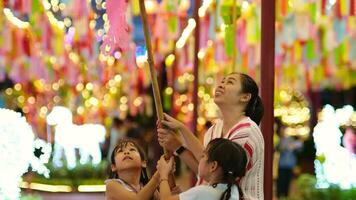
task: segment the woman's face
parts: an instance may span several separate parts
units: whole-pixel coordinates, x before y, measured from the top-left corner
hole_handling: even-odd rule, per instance
[[[112,164],[112,171],[120,172],[121,171],[129,169],[137,168],[142,169],[140,168],[145,167],[145,161],[142,160],[138,150],[136,146],[135,145],[131,143],[127,143],[127,145],[117,149],[115,153],[115,164]]]
[[[217,86],[215,89],[214,97],[214,101],[217,105],[230,104],[237,104],[241,101],[239,97],[241,92],[241,86],[240,75],[238,74],[230,74],[222,79],[222,80]]]

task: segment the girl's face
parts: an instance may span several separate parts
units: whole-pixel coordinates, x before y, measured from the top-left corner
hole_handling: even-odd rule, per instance
[[[222,79],[222,80],[217,86],[215,89],[214,97],[214,101],[217,105],[226,104],[239,104],[243,102],[246,102],[246,94],[241,93],[241,88],[242,88],[241,84],[240,75],[238,74],[231,74]],[[249,100],[248,98],[247,101]]]
[[[115,164],[112,164],[111,167],[113,172],[118,172],[129,169],[136,169],[134,168],[141,169],[142,167],[146,167],[146,162],[142,160],[138,150],[136,146],[132,143],[126,143],[128,144],[122,146],[122,148],[118,148],[116,152],[115,153]]]
[[[208,160],[208,156],[206,151],[204,151],[202,156],[200,160],[199,161],[198,171],[198,175],[205,180],[209,182],[210,181],[211,173],[215,171],[217,167],[217,163],[215,162],[209,162]]]

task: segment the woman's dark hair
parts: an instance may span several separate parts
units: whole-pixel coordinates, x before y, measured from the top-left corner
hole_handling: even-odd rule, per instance
[[[251,98],[247,105],[245,109],[245,112],[246,116],[250,117],[258,126],[263,116],[264,111],[264,107],[263,106],[262,101],[259,95],[259,91],[258,87],[256,83],[249,75],[242,73],[237,73],[235,72],[231,74],[236,74],[240,75],[242,93],[249,93],[251,94]]]
[[[120,139],[118,142],[111,155],[111,164],[116,164],[115,161],[116,152],[121,149],[125,148],[128,144],[131,144],[137,148],[141,159],[147,161],[147,158],[143,150],[137,143],[135,140],[124,138],[126,139]],[[149,179],[147,173],[147,169],[143,167],[141,171],[140,182],[142,185],[146,185],[148,183]],[[111,170],[110,169],[110,173],[109,178],[112,179],[119,178],[117,174]]]
[[[221,168],[223,172],[222,182],[227,183],[228,187],[223,193],[220,200],[228,200],[231,196],[231,187],[236,183],[236,179],[244,176],[246,171],[247,158],[245,150],[238,144],[227,139],[223,138],[217,138],[210,141],[207,147],[208,162],[216,161]],[[242,192],[239,186],[237,184],[239,191],[240,197],[242,197]],[[216,186],[217,182],[215,185]]]

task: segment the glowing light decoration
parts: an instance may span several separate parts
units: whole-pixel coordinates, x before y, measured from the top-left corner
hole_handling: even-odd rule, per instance
[[[100,143],[104,141],[105,137],[105,130],[104,126],[97,124],[92,124],[76,125],[72,123],[72,113],[68,108],[60,106],[55,106],[51,112],[47,116],[47,124],[55,126],[55,140],[53,160],[55,166],[59,167],[63,166],[63,151],[67,162],[67,167],[71,169],[76,166],[76,161],[75,148],[79,149],[80,157],[80,163],[83,164],[90,162],[90,156],[93,164],[96,165],[100,163],[101,159]]]
[[[317,183],[316,187],[321,188],[326,188],[330,186],[330,184],[336,184],[345,189],[353,187],[356,187],[356,156],[345,149],[341,144],[342,133],[339,128],[340,124],[345,124],[347,120],[350,120],[353,112],[353,108],[349,106],[346,106],[341,109],[335,110],[331,105],[326,105],[321,112],[319,116],[319,121],[314,130],[313,135],[316,149],[315,172],[316,170]]]
[[[12,200],[19,199],[20,195],[20,190],[18,186],[20,180],[22,175],[27,171],[28,167],[33,155],[33,145],[34,135],[31,126],[27,123],[25,118],[21,116],[21,114],[8,109],[4,109],[0,108],[0,156],[1,160],[0,165],[0,199]]]

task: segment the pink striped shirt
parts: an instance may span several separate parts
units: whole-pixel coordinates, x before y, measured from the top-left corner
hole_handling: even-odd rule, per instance
[[[223,137],[235,142],[241,145],[245,150],[247,154],[248,161],[246,174],[239,182],[241,188],[243,192],[244,200],[263,200],[264,198],[263,188],[264,168],[264,140],[261,132],[257,124],[248,117],[246,117],[232,127],[228,133],[223,136],[223,121],[219,119],[204,135],[204,146],[206,147],[209,142],[214,139]]]

